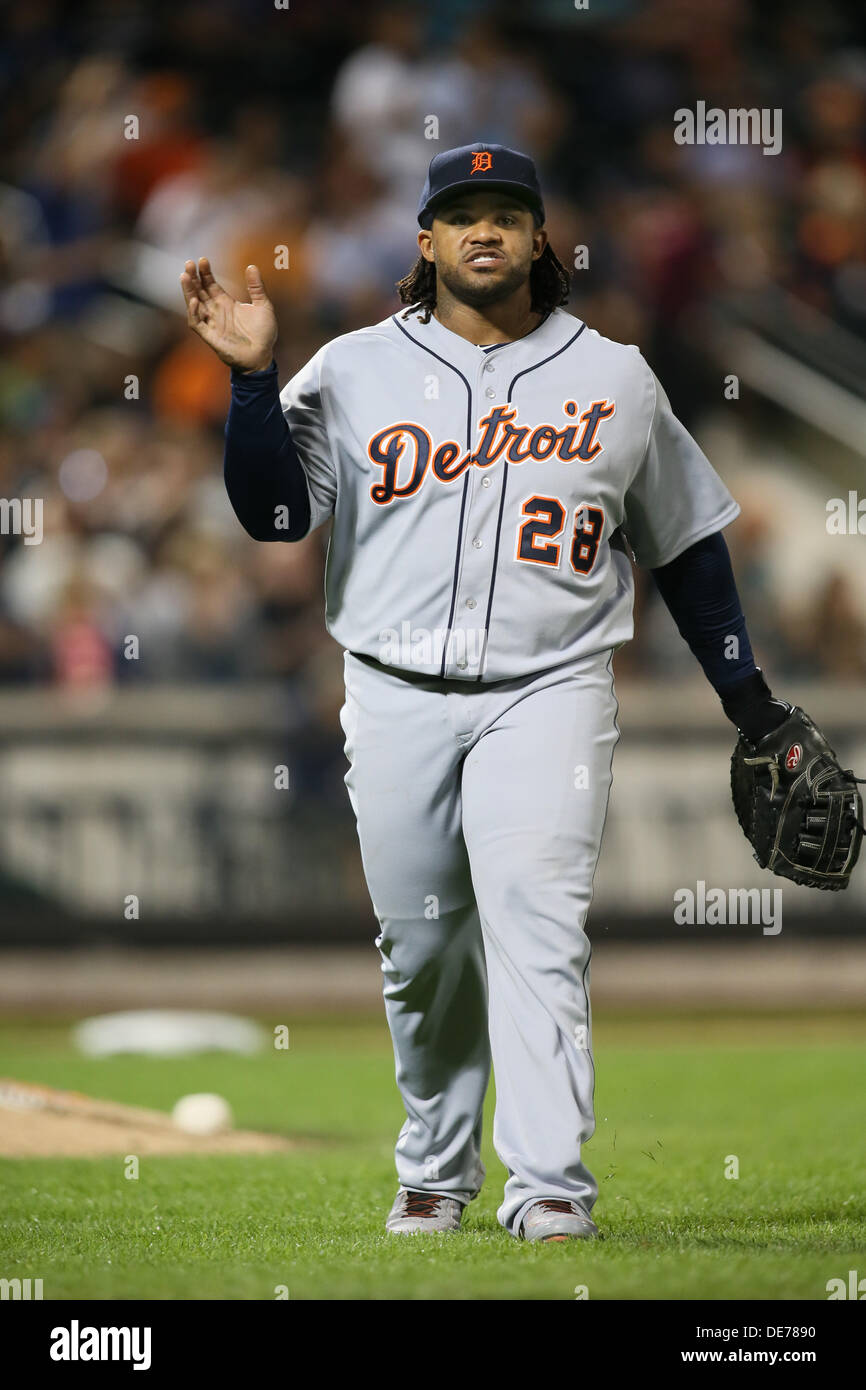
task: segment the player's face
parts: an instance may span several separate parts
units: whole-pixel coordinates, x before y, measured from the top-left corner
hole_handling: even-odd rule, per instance
[[[431,230],[419,232],[419,245],[422,255],[435,263],[437,276],[455,298],[474,307],[480,307],[508,298],[528,281],[533,261],[541,255],[547,240],[546,232],[535,227],[533,215],[525,205],[501,193],[479,192],[457,197],[436,213]]]

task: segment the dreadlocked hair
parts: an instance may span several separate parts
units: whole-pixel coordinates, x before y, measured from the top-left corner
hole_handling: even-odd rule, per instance
[[[567,304],[570,290],[571,277],[548,243],[539,258],[533,263],[529,276],[532,311],[547,314],[557,307]],[[420,255],[406,277],[395,283],[401,303],[414,307],[414,311],[420,313],[421,322],[428,322],[436,305],[436,272],[434,264]],[[411,307],[400,316],[406,319],[412,311]]]

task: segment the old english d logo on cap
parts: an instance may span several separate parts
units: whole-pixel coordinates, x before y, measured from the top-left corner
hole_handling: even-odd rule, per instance
[[[528,155],[501,145],[479,142],[439,153],[431,160],[418,208],[418,222],[425,230],[430,228],[438,207],[461,192],[483,188],[510,193],[530,208],[537,226],[541,226],[546,218],[537,172],[533,161]]]

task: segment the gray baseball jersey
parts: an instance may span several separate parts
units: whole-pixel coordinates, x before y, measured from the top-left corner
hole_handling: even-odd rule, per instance
[[[328,342],[284,387],[280,400],[306,474],[311,502],[311,531],[333,516],[326,582],[328,630],[344,648],[417,673],[469,681],[509,680],[618,646],[632,637],[633,581],[624,534],[639,564],[656,568],[734,519],[740,509],[694,440],[673,414],[665,392],[637,348],[612,342],[560,307],[520,340],[482,349],[437,322],[399,314]]]

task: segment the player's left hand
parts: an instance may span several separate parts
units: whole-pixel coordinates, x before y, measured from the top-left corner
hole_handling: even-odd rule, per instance
[[[863,801],[855,783],[862,780],[842,769],[821,731],[801,708],[793,707],[786,721],[754,745],[741,734],[731,760],[732,794],[737,815],[759,865],[802,885],[831,890],[845,890],[858,857],[863,836]]]

